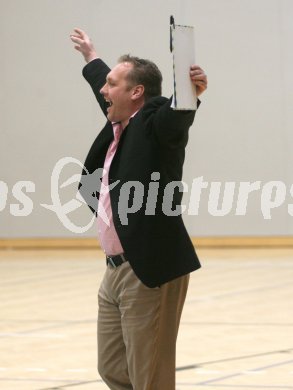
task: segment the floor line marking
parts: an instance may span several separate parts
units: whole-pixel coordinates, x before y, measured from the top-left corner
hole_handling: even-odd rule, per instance
[[[98,380],[84,381],[75,383],[71,383],[66,385],[63,385],[55,387],[46,388],[38,389],[41,390],[61,390],[65,388],[65,389],[69,387],[79,386],[92,383],[102,383],[104,382],[100,379],[96,379]]]
[[[14,338],[12,337],[19,338],[48,338],[52,339],[57,338],[57,339],[69,337],[68,336],[64,334],[50,333],[44,334],[38,333],[34,333],[36,334],[30,333],[29,334],[16,332],[14,333],[0,333],[0,338],[10,338],[8,337]]]
[[[226,362],[240,360],[248,359],[262,356],[266,356],[279,354],[286,353],[291,353],[293,350],[293,348],[288,348],[290,349],[280,350],[270,351],[266,352],[248,355],[239,356],[228,358],[221,359],[212,361],[200,362],[196,364],[179,367],[176,368],[176,371],[181,371],[191,369],[193,369],[213,364]]]
[[[45,372],[49,370],[45,368],[39,368],[35,367],[35,368],[33,367],[31,368],[25,368],[24,370],[28,372]]]
[[[208,385],[212,383],[222,381],[226,379],[228,379],[239,376],[242,376],[243,374],[242,372],[238,372],[230,375],[226,375],[222,377],[216,378],[202,382],[198,383],[198,385]],[[259,367],[249,370],[252,371],[261,371],[265,369],[281,366],[283,366],[287,364],[292,364],[293,362],[293,360],[291,359],[289,360],[277,363]]]
[[[282,385],[241,385],[213,384],[213,387],[218,387],[231,388],[235,389],[236,388],[240,388],[259,389],[266,389],[264,390],[273,389],[288,390],[292,390],[293,388],[292,386]],[[200,385],[196,383],[187,383],[177,382],[176,385],[181,386],[193,386],[191,387],[206,386],[204,385]],[[52,390],[58,390],[56,389],[49,389]],[[175,389],[178,390],[180,389]]]
[[[79,368],[73,369],[75,368],[68,368],[70,369],[65,369],[66,372],[81,372],[79,373],[84,372],[88,372],[89,370],[90,369],[83,368]]]
[[[244,289],[229,291],[225,293],[220,294],[208,295],[196,298],[187,299],[185,304],[187,304],[195,302],[204,302],[212,300],[215,300],[227,297],[236,296],[245,294],[249,294],[257,292],[275,289],[283,288],[288,286],[292,286],[292,282],[287,282],[289,283],[278,284],[264,285],[264,286],[248,289]]]

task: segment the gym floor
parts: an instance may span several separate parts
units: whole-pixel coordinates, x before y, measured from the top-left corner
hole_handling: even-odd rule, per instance
[[[293,389],[293,249],[201,249],[197,251],[202,263],[202,269],[192,274],[181,323],[177,345],[177,390],[194,389],[202,390],[273,389]],[[80,390],[107,390],[96,370],[96,338],[97,292],[105,267],[102,251],[95,250],[1,250],[0,255],[0,388],[4,390]]]

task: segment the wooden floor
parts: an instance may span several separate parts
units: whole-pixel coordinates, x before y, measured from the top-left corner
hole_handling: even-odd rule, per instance
[[[254,389],[293,389],[293,249],[281,249],[225,250],[221,249],[205,250],[198,250],[203,268],[192,275],[179,333],[177,351],[177,389],[221,390]],[[90,250],[18,251],[0,251],[0,389],[5,390],[51,390],[55,389],[106,390],[96,371],[96,336],[97,290],[105,268],[102,252]]]

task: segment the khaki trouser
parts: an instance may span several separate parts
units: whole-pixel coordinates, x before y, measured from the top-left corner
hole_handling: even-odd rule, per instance
[[[175,390],[175,367],[176,341],[180,319],[189,281],[189,275],[181,277],[156,288],[148,288],[137,278],[128,261],[117,268],[107,267],[99,292],[98,346],[98,369],[101,376],[111,390]]]

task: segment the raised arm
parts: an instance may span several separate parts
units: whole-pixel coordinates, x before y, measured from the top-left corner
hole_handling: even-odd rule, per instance
[[[100,59],[90,38],[84,31],[78,28],[74,28],[74,33],[70,35],[70,38],[75,44],[74,48],[82,54],[84,58],[87,63],[83,70],[83,75],[90,85],[103,112],[106,117],[107,115],[107,109],[108,105],[103,97],[100,93],[101,88],[105,85],[106,79],[107,74],[110,72],[110,68]]]
[[[152,119],[152,125],[158,141],[163,145],[175,148],[178,147],[185,147],[188,140],[188,131],[193,122],[195,114],[195,111],[187,110],[173,110],[171,107],[172,98],[168,100],[164,98],[156,99],[146,104],[145,110],[151,117],[151,113],[154,112]],[[207,88],[207,77],[202,68],[197,65],[192,65],[189,72],[191,81],[196,88],[197,96],[201,95]],[[199,98],[197,101],[197,108],[200,104]]]

